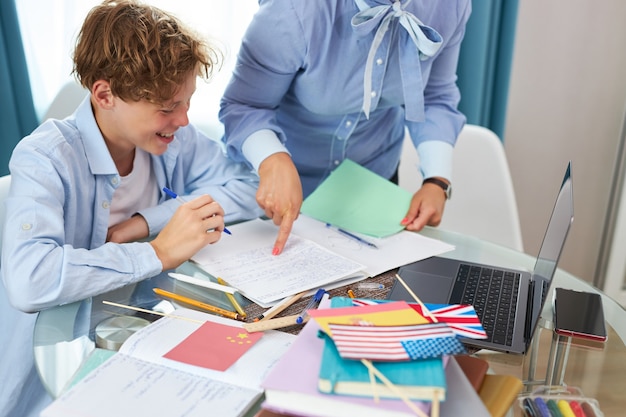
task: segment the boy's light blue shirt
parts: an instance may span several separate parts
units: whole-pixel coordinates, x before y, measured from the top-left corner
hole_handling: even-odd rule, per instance
[[[146,242],[120,244],[106,243],[110,203],[120,178],[93,115],[88,96],[72,116],[64,120],[48,120],[16,145],[10,162],[11,188],[6,204],[7,214],[3,235],[3,249],[0,270],[2,281],[0,299],[2,322],[0,350],[0,372],[3,376],[0,392],[0,416],[28,416],[23,405],[15,403],[27,379],[35,376],[32,346],[32,337],[35,315],[22,313],[18,310],[31,312],[91,297],[159,274],[163,267],[150,244]],[[210,139],[190,125],[178,130],[167,151],[162,156],[151,156],[152,168],[159,190],[167,187],[182,195],[210,194],[224,208],[226,222],[258,217],[262,212],[254,199],[259,179],[246,165],[233,162],[226,158],[219,143]],[[152,237],[162,229],[180,204],[160,192],[158,205],[139,212],[147,221]],[[2,300],[10,300],[12,306]]]
[[[402,2],[404,9],[438,32],[444,41],[435,55],[424,60],[400,58],[399,48],[417,48],[398,20],[394,18],[373,59],[372,80],[372,105],[368,120],[362,111],[364,100],[364,73],[367,59],[377,28],[373,23],[371,30],[353,29],[351,19],[360,11],[354,0],[301,1],[297,0],[261,0],[259,9],[246,32],[239,52],[238,61],[221,103],[220,118],[225,127],[224,139],[230,156],[239,161],[247,161],[257,170],[261,161],[274,152],[289,151],[299,171],[305,196],[314,190],[327,175],[345,159],[350,159],[389,179],[397,168],[406,126],[420,155],[422,173],[425,177],[438,176],[450,179],[453,146],[466,118],[456,109],[461,95],[456,85],[456,69],[460,46],[471,9],[470,0]],[[415,96],[419,108],[405,113],[405,97]],[[369,6],[391,5],[392,1],[366,0]]]

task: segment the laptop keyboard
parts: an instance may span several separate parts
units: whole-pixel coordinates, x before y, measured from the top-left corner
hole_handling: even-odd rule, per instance
[[[520,274],[518,273],[473,265],[461,264],[458,271],[455,284],[451,298],[451,304],[472,304],[488,336],[487,340],[496,343],[511,347],[512,341],[514,320],[520,280]]]

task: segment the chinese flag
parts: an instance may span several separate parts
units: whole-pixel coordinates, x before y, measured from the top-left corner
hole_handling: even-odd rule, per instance
[[[234,363],[263,336],[262,332],[249,333],[241,327],[230,326],[207,321],[174,348],[164,355],[166,358],[196,366],[222,371],[227,369]]]

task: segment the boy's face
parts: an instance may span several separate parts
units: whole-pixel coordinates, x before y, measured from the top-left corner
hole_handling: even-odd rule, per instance
[[[196,88],[196,73],[190,73],[186,80],[181,86],[176,95],[168,102],[161,104],[156,104],[143,100],[137,102],[131,101],[126,102],[117,97],[113,97],[114,105],[108,125],[110,129],[106,132],[102,128],[105,138],[110,145],[120,150],[126,149],[130,150],[136,147],[154,155],[160,155],[164,153],[174,138],[174,134],[179,127],[185,126],[189,123],[188,112],[191,98]]]

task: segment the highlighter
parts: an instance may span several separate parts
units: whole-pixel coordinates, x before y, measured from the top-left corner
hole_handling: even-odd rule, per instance
[[[576,417],[568,402],[566,400],[562,399],[557,402],[557,404],[559,409],[564,417]]]

